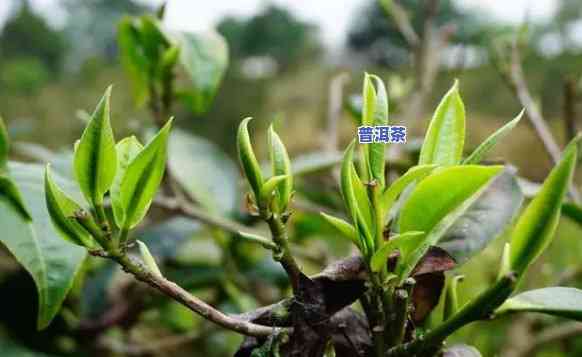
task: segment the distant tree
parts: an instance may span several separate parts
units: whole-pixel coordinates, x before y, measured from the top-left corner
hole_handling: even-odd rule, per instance
[[[320,46],[316,36],[317,28],[312,24],[299,20],[286,9],[272,5],[267,7],[260,13],[249,18],[225,17],[218,25],[217,30],[227,39],[233,59],[242,59],[253,56],[271,56],[283,70],[302,59],[313,58],[319,52]]]
[[[369,1],[354,17],[348,36],[348,47],[354,51],[366,53],[375,64],[393,67],[408,63],[410,48],[394,22],[386,15],[385,11],[377,1]],[[478,17],[461,9],[451,0],[440,0],[438,10],[434,20],[436,26],[452,25],[455,29],[449,42],[451,45],[480,43],[484,37],[483,24]],[[401,0],[397,2],[407,11],[414,30],[422,35],[425,15],[423,11],[423,0]]]
[[[58,72],[61,68],[66,48],[64,39],[61,33],[55,30],[48,25],[45,19],[35,13],[27,0],[20,1],[20,7],[6,23],[0,36],[0,51],[3,62],[16,58],[32,58],[37,60],[49,70],[53,72]]]

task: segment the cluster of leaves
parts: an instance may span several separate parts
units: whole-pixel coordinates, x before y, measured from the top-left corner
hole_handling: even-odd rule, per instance
[[[196,114],[201,114],[207,111],[216,93],[228,65],[228,50],[225,40],[217,33],[199,33],[170,31],[164,28],[160,19],[150,15],[144,15],[139,17],[126,17],[120,22],[118,30],[118,37],[121,53],[121,60],[132,81],[136,101],[138,105],[155,102],[161,99],[163,105],[169,105],[169,101],[176,97],[180,99]],[[177,65],[188,76],[188,83],[177,88],[173,83]],[[151,98],[158,95],[162,98]]]
[[[58,311],[74,280],[87,251],[102,249],[114,254],[125,249],[129,231],[137,225],[145,216],[162,180],[166,163],[167,143],[171,125],[171,120],[144,146],[133,136],[125,138],[116,143],[110,123],[110,98],[111,88],[108,88],[93,114],[81,138],[75,145],[73,169],[78,186],[57,174],[51,173],[50,166],[46,167],[43,184],[42,168],[37,165],[12,163],[9,177],[6,163],[7,138],[2,124],[0,152],[2,156],[2,165],[0,210],[2,214],[2,225],[11,233],[4,236],[2,241],[19,261],[33,276],[39,292],[39,328],[46,327]],[[153,263],[145,245],[140,244],[145,262]],[[104,203],[106,195],[111,202],[112,214],[106,214]],[[153,272],[158,270],[155,264],[147,264]],[[74,247],[71,243],[84,248]]]
[[[466,158],[462,158],[465,134],[465,110],[456,82],[439,104],[430,123],[420,154],[419,162],[391,184],[386,183],[384,148],[381,144],[360,145],[357,163],[354,156],[356,145],[353,141],[345,151],[341,172],[341,193],[351,222],[323,214],[324,218],[357,246],[368,265],[372,281],[380,286],[379,294],[385,295],[389,301],[393,299],[394,291],[402,287],[431,247],[437,246],[446,250],[459,266],[484,248],[512,222],[521,205],[523,197],[515,178],[515,170],[509,167],[481,165],[480,161],[491,148],[519,122],[522,113],[492,135]],[[435,336],[449,328],[453,329],[438,337],[444,337],[465,324],[494,312],[498,314],[520,310],[546,312],[578,319],[581,304],[568,304],[582,297],[582,291],[570,288],[552,288],[527,292],[505,301],[515,289],[516,283],[550,243],[559,220],[562,204],[576,164],[578,138],[565,149],[561,160],[552,171],[535,197],[520,216],[510,234],[511,240],[506,246],[499,273],[499,281],[509,280],[508,287],[497,292],[492,302],[478,306],[469,303],[460,311],[456,311],[456,284],[448,284],[453,286],[445,304],[455,307],[447,310],[447,316],[458,316],[453,327],[447,326],[447,319],[436,330]],[[361,125],[388,125],[388,102],[385,87],[376,76],[366,75],[364,80],[363,105]],[[384,304],[386,331],[394,322],[390,316],[392,303]],[[396,257],[396,264],[387,264],[392,257]]]

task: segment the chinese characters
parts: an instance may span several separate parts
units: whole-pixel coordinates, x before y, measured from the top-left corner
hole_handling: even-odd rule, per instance
[[[358,129],[358,138],[360,144],[379,143],[406,143],[406,126],[359,126]]]

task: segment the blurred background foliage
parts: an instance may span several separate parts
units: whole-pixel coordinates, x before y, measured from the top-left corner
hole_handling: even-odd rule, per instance
[[[273,119],[296,164],[308,165],[325,158],[321,151],[326,144],[330,81],[340,73],[348,73],[351,79],[344,89],[344,99],[360,91],[363,70],[378,74],[386,80],[391,97],[391,120],[398,123],[406,109],[404,100],[414,89],[415,70],[412,49],[378,2],[362,0],[360,10],[354,13],[345,43],[325,44],[318,26],[299,17],[281,5],[265,2],[256,14],[226,16],[215,25],[229,44],[229,66],[210,111],[204,114],[194,113],[186,106],[175,105],[172,111],[183,134],[202,137],[196,145],[173,142],[179,166],[189,160],[198,163],[187,172],[196,183],[239,207],[228,215],[247,225],[255,221],[243,208],[240,181],[234,165],[236,127],[244,116],[254,116],[254,140],[258,149],[266,146],[266,128]],[[135,108],[129,80],[120,65],[116,28],[123,16],[156,12],[156,4],[131,0],[60,0],[66,21],[56,27],[27,0],[3,0],[11,3],[11,10],[0,29],[0,108],[14,143],[13,157],[21,160],[46,159],[67,173],[72,145],[82,131],[87,114],[108,84],[114,83],[112,121],[119,137],[153,126],[153,119],[146,108]],[[174,302],[147,293],[106,262],[90,260],[59,317],[45,332],[35,332],[35,296],[33,282],[4,249],[0,251],[0,351],[2,356],[167,355],[231,356],[242,338],[215,328]],[[256,247],[235,241],[228,234],[183,218],[168,217],[159,211],[139,235],[164,267],[165,275],[227,312],[242,312],[276,301],[287,291],[285,276],[270,256]],[[423,111],[422,126],[454,78],[459,78],[468,116],[468,151],[522,109],[510,89],[497,72],[488,56],[493,40],[514,34],[516,26],[494,21],[458,1],[441,0],[434,22],[438,26],[452,26],[446,47],[440,56],[429,60],[441,64]],[[576,94],[582,92],[582,1],[557,0],[556,12],[548,21],[530,21],[523,67],[532,93],[559,142],[565,143],[564,94],[568,82]],[[314,174],[297,181],[299,206],[292,219],[291,236],[307,272],[314,273],[333,260],[350,254],[350,244],[338,237],[315,213],[321,208],[342,211],[332,174]],[[557,238],[544,259],[535,266],[523,286],[534,287],[549,285],[573,270],[569,285],[580,286],[582,231],[578,225],[563,218]],[[531,128],[523,122],[495,150],[490,159],[503,159],[517,167],[521,175],[536,182],[544,178],[552,164]],[[478,323],[460,331],[455,338],[478,346],[485,356],[494,356],[513,344],[524,345],[532,335],[518,329],[523,319],[508,318],[484,329]],[[461,270],[468,276],[461,289],[464,301],[494,279],[502,238]],[[542,346],[539,356],[572,356],[582,354],[582,337]],[[399,1],[409,15],[414,29],[422,35],[425,30],[422,0]],[[339,121],[340,149],[354,136],[353,122],[346,110]],[[562,322],[554,317],[525,322],[534,330]],[[581,96],[574,95],[574,113],[581,113]],[[127,314],[118,324],[107,323],[117,313]],[[217,183],[230,188],[215,191]],[[218,182],[211,174],[224,176]]]

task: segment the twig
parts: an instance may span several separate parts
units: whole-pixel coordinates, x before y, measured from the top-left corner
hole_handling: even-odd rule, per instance
[[[227,315],[194,296],[173,282],[153,274],[139,262],[127,255],[123,253],[112,251],[110,258],[118,263],[123,267],[125,271],[133,275],[137,279],[147,284],[190,309],[210,321],[229,330],[237,332],[248,336],[261,337],[265,337],[277,332],[277,328],[269,327],[252,323]]]
[[[561,154],[561,150],[542,115],[539,109],[531,95],[524,76],[519,49],[518,36],[516,36],[512,44],[510,67],[509,73],[503,76],[509,80],[510,86],[521,104],[525,109],[528,117],[537,135],[540,139],[545,149],[555,164],[560,160]],[[580,196],[578,191],[575,186],[571,183],[569,187],[569,196],[576,202],[580,202]]]
[[[327,123],[326,134],[324,140],[324,147],[327,152],[337,152],[338,148],[339,135],[338,134],[338,128],[342,113],[343,103],[343,88],[348,82],[350,78],[349,74],[345,72],[341,72],[333,77],[329,86],[329,99]]]

